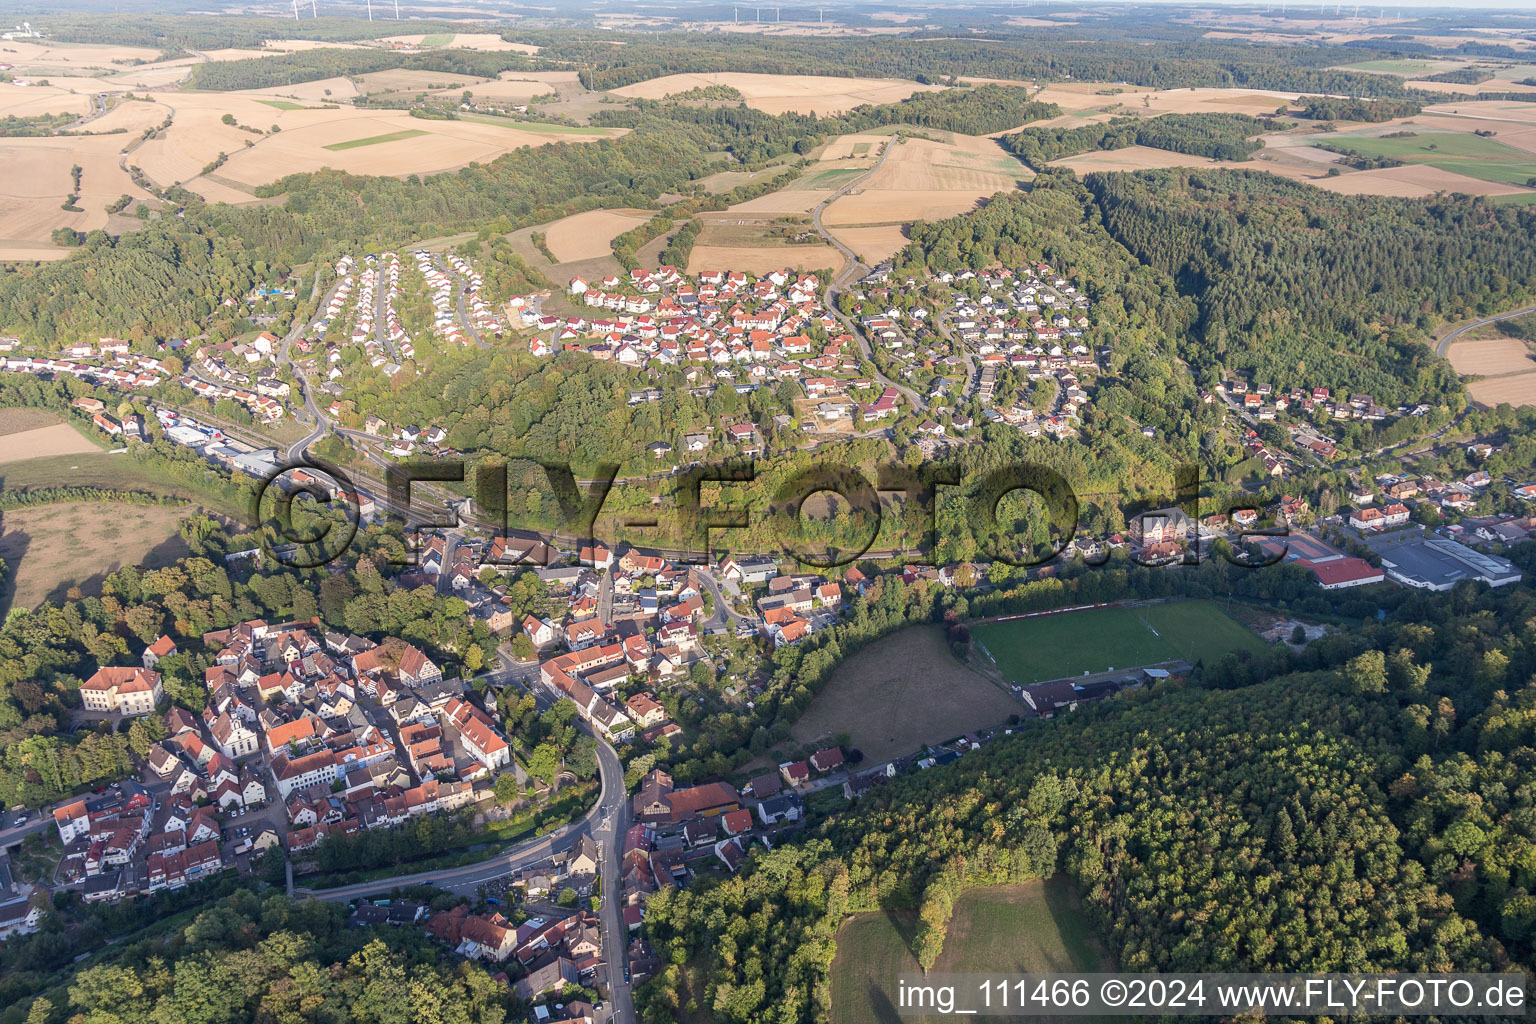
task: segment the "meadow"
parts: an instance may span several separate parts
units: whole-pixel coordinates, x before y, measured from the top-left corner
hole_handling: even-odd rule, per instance
[[[1338,134],[1324,139],[1368,156],[1387,157],[1410,163],[1427,165],[1442,170],[1479,179],[1506,184],[1523,185],[1536,176],[1536,154],[1522,151],[1494,140],[1468,133],[1435,132],[1418,134],[1407,138],[1370,137],[1351,134]]]
[[[1020,884],[968,890],[956,902],[945,946],[933,970],[940,973],[1030,973],[1091,972],[1107,968],[1106,959],[1080,910],[1070,883],[1059,877]],[[837,953],[830,970],[832,1024],[933,1024],[947,1018],[899,1015],[895,1003],[896,980],[900,975],[922,973],[910,947],[916,916],[910,912],[881,912],[856,915],[842,926],[837,937]]]
[[[866,763],[878,763],[975,730],[995,726],[1021,711],[1024,706],[998,686],[957,661],[950,653],[939,626],[913,626],[882,639],[868,655],[851,657],[841,664],[790,731],[797,743],[818,742],[847,732],[851,746],[864,752]]]

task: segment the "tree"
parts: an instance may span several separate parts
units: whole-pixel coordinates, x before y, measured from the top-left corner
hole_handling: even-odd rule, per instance
[[[1306,631],[1304,626],[1298,623],[1293,629],[1290,636],[1290,644],[1299,646],[1305,644],[1307,637]]]
[[[520,792],[520,788],[515,771],[506,771],[497,776],[493,787],[493,791],[497,800],[504,804],[510,803],[517,798]]]
[[[563,907],[573,907],[577,905],[579,897],[575,889],[570,887],[566,887],[561,890],[557,896],[557,904]]]
[[[513,639],[511,643],[511,649],[514,657],[520,661],[530,661],[536,656],[536,649],[531,639],[527,634],[520,631]]]

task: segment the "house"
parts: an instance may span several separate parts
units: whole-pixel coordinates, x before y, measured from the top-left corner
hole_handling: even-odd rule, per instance
[[[1359,558],[1349,557],[1334,557],[1320,560],[1299,559],[1294,563],[1310,570],[1323,590],[1335,590],[1368,585],[1381,582],[1385,579],[1384,571]]]
[[[740,807],[740,797],[734,788],[723,782],[709,783],[681,790],[674,789],[671,776],[658,769],[647,775],[633,801],[634,816],[642,822],[659,821],[681,823],[694,818],[711,816]]]
[[[521,629],[529,638],[536,648],[543,647],[555,641],[555,630],[552,624],[546,620],[541,620],[530,614],[524,618]]]
[[[155,643],[146,648],[142,655],[142,665],[147,670],[153,670],[160,659],[167,657],[176,653],[177,649],[175,642],[167,635],[162,635]]]
[[[160,673],[141,667],[108,667],[99,668],[88,680],[81,684],[80,691],[84,710],[117,713],[125,717],[151,714],[164,695]]]
[[[825,773],[842,766],[845,760],[844,755],[840,747],[833,747],[818,751],[809,758],[809,765],[820,773]]]

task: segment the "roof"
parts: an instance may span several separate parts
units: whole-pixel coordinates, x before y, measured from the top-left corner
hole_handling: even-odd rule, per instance
[[[1378,581],[1384,579],[1384,571],[1359,558],[1345,557],[1316,562],[1306,559],[1298,559],[1297,564],[1309,569],[1323,586],[1333,586],[1366,580]]]
[[[115,690],[120,693],[141,692],[152,690],[160,683],[161,675],[157,672],[139,667],[107,666],[99,669],[81,685],[81,690],[104,691]]]

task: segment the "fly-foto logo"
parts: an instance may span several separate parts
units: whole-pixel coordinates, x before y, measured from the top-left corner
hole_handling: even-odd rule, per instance
[[[770,538],[767,548],[739,554],[778,555],[819,570],[847,565],[869,554],[888,512],[881,495],[899,495],[909,516],[914,509],[922,522],[921,539],[902,560],[921,565],[938,546],[938,511],[941,488],[961,488],[966,525],[976,540],[978,558],[1025,568],[1054,560],[1078,537],[1082,504],[1072,485],[1054,468],[1030,462],[1011,463],[977,476],[966,476],[957,465],[887,463],[868,470],[821,461],[787,476],[774,487],[755,523],[752,510],[741,503],[705,503],[705,488],[752,488],[760,482],[755,461],[694,465],[678,476],[669,526],[674,539],[668,553],[680,564],[706,564],[732,530]],[[458,459],[408,461],[387,467],[384,496],[366,496],[344,470],[314,458],[280,467],[258,487],[253,517],[269,525],[267,549],[281,564],[309,569],[342,558],[359,532],[365,498],[416,531],[464,527],[466,515],[456,510],[428,518],[412,511],[416,483],[465,483],[471,465]],[[1132,556],[1145,565],[1189,564],[1213,550],[1236,566],[1257,569],[1283,560],[1289,528],[1243,529],[1226,535],[1228,543],[1216,546],[1201,524],[1198,465],[1178,466],[1172,499],[1140,511],[1124,509],[1136,547]],[[556,514],[555,542],[576,545],[595,543],[594,531],[617,477],[618,465],[603,464],[581,482],[568,464],[525,459],[542,478],[541,496]],[[511,529],[507,464],[486,462],[473,467],[474,509],[469,525],[505,540]],[[808,498],[829,492],[848,506],[847,518],[858,525],[860,535],[846,544],[814,547],[796,535]],[[998,517],[1005,498],[1031,494],[1045,521],[1050,541],[1023,551]],[[1257,522],[1260,512],[1255,506],[1238,503],[1219,511],[1223,520]],[[295,518],[295,502],[303,496],[338,514]],[[627,528],[660,528],[662,516],[629,518]],[[1090,565],[1107,560],[1107,547],[1089,543],[1084,548],[1101,553]],[[1260,551],[1247,550],[1259,538],[1270,540]],[[485,552],[508,547],[486,544]]]

